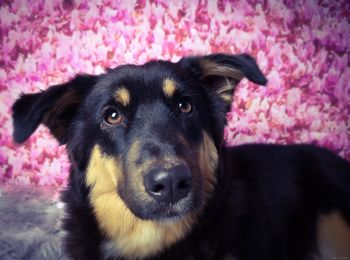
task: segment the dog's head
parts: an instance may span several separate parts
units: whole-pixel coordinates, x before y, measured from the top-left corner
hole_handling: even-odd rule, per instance
[[[26,140],[41,123],[45,124],[61,144],[66,143],[74,173],[82,175],[83,183],[90,189],[89,199],[100,225],[112,237],[131,222],[134,229],[137,221],[143,221],[143,226],[161,225],[174,227],[175,240],[182,236],[190,227],[209,199],[215,188],[216,182],[216,172],[225,122],[225,115],[230,107],[233,91],[237,83],[244,77],[258,84],[264,85],[266,81],[253,58],[247,55],[233,55],[218,54],[214,55],[182,58],[178,63],[163,61],[151,61],[141,66],[127,65],[108,70],[105,74],[97,76],[87,75],[79,75],[66,84],[54,86],[43,92],[23,95],[13,106],[14,131],[14,139],[20,143]],[[123,217],[123,226],[118,223],[119,219]]]

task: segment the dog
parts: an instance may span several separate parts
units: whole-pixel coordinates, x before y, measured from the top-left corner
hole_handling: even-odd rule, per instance
[[[34,94],[23,94],[13,105],[14,139],[18,144],[24,142],[41,123],[47,126],[52,134],[61,144],[65,143],[71,164],[68,186],[62,196],[66,212],[63,227],[67,234],[63,246],[71,259],[226,259],[247,260],[350,259],[350,163],[325,149],[309,145],[248,144],[234,147],[224,147],[223,140],[226,113],[230,108],[234,89],[243,77],[259,85],[265,85],[267,81],[253,58],[247,54],[212,54],[210,55],[185,57],[175,63],[161,60],[148,62],[143,65],[124,65],[108,70],[102,75],[78,75],[68,82]]]

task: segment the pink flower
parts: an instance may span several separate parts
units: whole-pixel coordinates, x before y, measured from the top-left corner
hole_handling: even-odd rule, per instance
[[[228,115],[228,125],[225,130],[225,139],[229,146],[249,142],[290,143],[313,142],[331,149],[350,160],[350,135],[348,127],[350,123],[350,75],[349,62],[350,30],[344,7],[348,1],[327,2],[319,5],[314,1],[278,1],[263,3],[259,1],[199,1],[194,3],[187,1],[112,1],[108,0],[75,2],[71,6],[58,1],[27,1],[15,0],[9,4],[5,3],[0,7],[0,21],[2,42],[0,60],[0,123],[2,127],[0,134],[0,183],[65,186],[67,178],[69,165],[64,145],[60,147],[45,127],[40,127],[22,147],[13,144],[12,135],[11,106],[21,92],[35,92],[65,81],[77,73],[103,73],[105,67],[113,67],[126,63],[142,64],[150,59],[170,59],[175,62],[182,56],[215,52],[239,53],[247,52],[254,56],[269,80],[267,87],[259,87],[245,79],[241,81],[235,92],[231,111]]]

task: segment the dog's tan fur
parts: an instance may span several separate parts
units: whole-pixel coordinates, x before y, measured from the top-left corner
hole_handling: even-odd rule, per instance
[[[238,81],[242,79],[245,75],[239,70],[229,66],[225,66],[221,64],[217,64],[216,62],[206,59],[204,59],[200,61],[201,68],[202,66],[204,76],[220,76],[225,77],[232,78]]]
[[[350,243],[349,245],[350,237],[350,227],[344,219],[339,212],[333,212],[330,214],[321,216],[319,220],[318,225],[319,255],[315,256],[315,260],[338,259],[348,259],[350,256]]]
[[[174,94],[176,90],[175,82],[173,80],[169,79],[165,79],[163,83],[163,91],[165,96],[169,98],[171,98]]]
[[[221,76],[223,79],[223,81],[217,85],[215,89],[218,95],[227,105],[231,104],[233,98],[232,96],[233,90],[238,82],[244,77],[244,74],[239,70],[229,66],[225,66],[218,64],[210,60],[204,59],[200,61],[204,76]]]
[[[184,217],[183,219],[173,223],[161,223],[137,218],[128,208],[117,192],[118,183],[122,182],[123,176],[122,171],[123,167],[119,158],[113,158],[105,156],[102,152],[100,147],[97,144],[93,149],[87,171],[86,181],[87,185],[91,187],[90,200],[100,227],[111,240],[109,244],[109,249],[113,245],[116,251],[122,255],[130,258],[134,258],[151,256],[180,240],[187,234],[191,227],[196,221],[196,213],[192,213]],[[204,189],[208,196],[212,191],[216,182],[215,171],[217,165],[218,155],[213,140],[203,131],[203,141],[199,150],[200,164],[200,168],[205,177]],[[136,161],[140,148],[140,140],[135,140],[130,149],[128,155],[129,161]],[[141,175],[137,178],[141,179]],[[169,163],[169,160],[164,160]]]
[[[199,156],[199,163],[201,171],[204,176],[205,180],[204,187],[206,195],[211,195],[211,194],[214,189],[216,182],[216,177],[215,172],[217,167],[218,161],[218,153],[213,140],[212,139],[207,133],[203,131],[203,141],[200,149]]]
[[[87,171],[86,181],[87,185],[91,187],[90,200],[100,228],[111,240],[116,252],[118,252],[122,255],[129,258],[135,258],[151,256],[176,242],[180,240],[187,234],[191,227],[196,221],[196,214],[192,213],[184,217],[183,219],[173,223],[161,223],[137,218],[128,208],[117,192],[117,188],[118,182],[122,181],[122,166],[119,159],[107,157],[102,153],[100,147],[96,145],[93,149]]]
[[[116,101],[124,106],[126,106],[130,104],[131,99],[129,91],[124,87],[120,87],[122,88],[118,88],[115,94]]]

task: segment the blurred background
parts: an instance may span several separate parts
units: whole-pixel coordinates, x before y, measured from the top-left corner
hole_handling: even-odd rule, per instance
[[[59,189],[65,186],[69,167],[64,145],[60,146],[42,125],[22,146],[14,144],[12,138],[11,106],[21,93],[36,92],[47,88],[51,85],[61,83],[82,72],[96,74],[103,73],[105,68],[127,63],[142,64],[151,59],[167,59],[175,61],[186,55],[207,54],[216,52],[237,53],[245,52],[254,56],[269,81],[267,87],[258,86],[243,80],[236,89],[231,111],[228,115],[228,125],[225,130],[226,145],[234,145],[251,142],[276,143],[313,143],[330,149],[350,161],[350,4],[349,0],[329,1],[303,0],[272,1],[186,0],[180,1],[158,0],[101,0],[87,1],[0,0],[0,37],[1,41],[0,70],[0,186],[19,184],[53,187]]]

